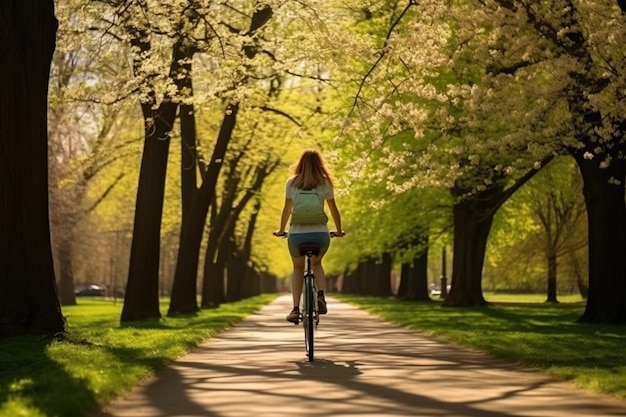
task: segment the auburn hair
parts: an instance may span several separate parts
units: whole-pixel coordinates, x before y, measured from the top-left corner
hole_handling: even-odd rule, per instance
[[[324,160],[319,152],[315,150],[305,150],[298,161],[293,170],[294,178],[292,184],[293,187],[300,189],[310,189],[327,184],[334,185],[333,181],[329,172],[325,166]]]

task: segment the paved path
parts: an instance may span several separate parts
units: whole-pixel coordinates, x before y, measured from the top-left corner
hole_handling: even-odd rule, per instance
[[[494,417],[573,417],[626,416],[626,402],[583,392],[566,383],[556,383],[540,374],[436,341],[417,333],[398,328],[353,307],[329,298],[329,314],[322,317],[316,340],[316,361],[310,364],[305,356],[302,328],[288,323],[283,319],[290,309],[290,296],[280,296],[277,300],[239,324],[210,340],[157,374],[155,378],[106,408],[100,417],[151,417],[174,416],[243,417],[329,417],[340,416],[361,417],[406,416],[437,417],[441,416]]]

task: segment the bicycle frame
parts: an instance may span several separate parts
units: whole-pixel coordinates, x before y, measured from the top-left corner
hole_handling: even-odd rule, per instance
[[[305,334],[305,344],[308,358],[310,362],[314,361],[314,339],[316,327],[319,323],[319,318],[317,302],[317,289],[315,283],[315,277],[312,270],[311,262],[311,258],[315,253],[309,248],[306,252],[306,269],[304,275],[304,281],[302,299],[302,321]]]

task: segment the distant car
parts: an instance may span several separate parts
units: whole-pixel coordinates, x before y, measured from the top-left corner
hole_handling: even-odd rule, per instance
[[[75,291],[76,296],[105,296],[105,288],[98,285],[91,284],[93,285],[85,285],[77,287]]]

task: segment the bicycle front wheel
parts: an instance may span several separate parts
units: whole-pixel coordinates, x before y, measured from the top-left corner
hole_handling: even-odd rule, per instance
[[[314,308],[316,300],[316,296],[312,278],[305,279],[305,295],[303,324],[305,335],[305,341],[308,359],[310,362],[314,361],[314,342],[315,320]]]

